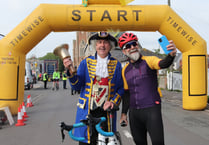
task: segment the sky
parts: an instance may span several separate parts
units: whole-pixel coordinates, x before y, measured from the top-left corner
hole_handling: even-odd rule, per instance
[[[69,5],[78,4],[82,4],[82,0],[1,0],[0,9],[0,34],[6,35],[9,33],[31,13],[35,9],[42,3],[55,4],[71,4]],[[188,24],[207,42],[207,52],[209,49],[209,15],[208,11],[209,5],[209,0],[171,0],[171,8]],[[67,42],[69,44],[69,48],[72,48],[73,44],[72,43],[74,39],[76,39],[76,32],[52,32],[48,35],[41,41],[32,49],[27,53],[26,58],[29,58],[33,56],[40,57],[45,55],[50,52],[53,52],[54,48],[62,44]],[[158,49],[159,47],[157,40],[161,35],[159,32],[134,32],[138,35],[139,40],[143,47],[153,51],[154,49]],[[128,4],[131,5],[167,5],[168,0],[136,0]],[[72,52],[70,49],[70,53],[72,56]]]

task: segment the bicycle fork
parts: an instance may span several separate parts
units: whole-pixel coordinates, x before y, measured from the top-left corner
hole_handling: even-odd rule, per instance
[[[117,139],[115,134],[112,136],[107,137],[102,135],[99,133],[98,136],[98,145],[120,145],[119,141]],[[112,121],[113,115],[114,114],[110,113],[110,126],[112,132]]]

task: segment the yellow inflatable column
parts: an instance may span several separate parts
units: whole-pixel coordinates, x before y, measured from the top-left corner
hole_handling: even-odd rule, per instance
[[[173,40],[175,43],[177,47],[182,53],[183,54],[182,61],[182,70],[183,70],[182,74],[183,98],[183,108],[187,110],[200,110],[204,109],[207,105],[207,52],[206,43],[196,32],[192,30],[192,28],[181,19],[173,10],[168,7],[166,11],[165,18],[160,27],[159,31],[167,36],[169,40]]]
[[[204,52],[204,49],[192,49],[192,50],[183,53],[183,61],[182,59],[183,73],[182,78],[184,83],[183,84],[183,108],[187,110],[200,110],[204,109],[207,105],[207,73],[207,57]],[[200,51],[202,50],[202,54]]]
[[[27,53],[51,31],[47,23],[47,20],[42,13],[43,13],[43,9],[39,7],[35,11],[31,13],[30,17],[28,17],[24,20],[12,31],[1,40],[0,41],[0,93],[1,91],[0,100],[0,108],[2,107],[9,106],[10,110],[12,114],[17,114],[19,105],[24,101],[24,87],[25,65],[25,58]]]

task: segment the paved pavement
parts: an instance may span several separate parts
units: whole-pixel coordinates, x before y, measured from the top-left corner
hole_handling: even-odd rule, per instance
[[[165,141],[167,145],[205,145],[209,144],[209,107],[202,111],[190,111],[182,109],[182,94],[181,92],[162,90],[163,97],[162,100],[162,111],[164,124],[165,136]],[[48,85],[48,96],[42,93],[46,91],[44,91],[43,86],[43,82],[39,82],[34,85],[34,89],[30,90],[26,90],[24,93],[25,98],[25,102],[28,94],[33,93],[33,102],[37,106],[39,105],[45,108],[41,108],[39,109],[53,108],[58,109],[58,115],[63,114],[59,112],[64,110],[62,105],[60,110],[57,104],[53,105],[49,104],[54,102],[47,103],[45,99],[49,99],[51,101],[55,99],[57,94],[60,98],[59,102],[63,96],[59,96],[61,91],[54,91],[50,90],[53,83],[49,82]],[[33,107],[35,108],[31,108],[30,113],[34,115],[30,119],[28,123],[28,127],[35,124],[40,124],[39,118],[36,117],[34,113],[39,113],[38,117],[42,114],[37,111],[37,107]],[[4,135],[7,131],[11,135],[17,136],[14,132],[15,127],[10,127],[7,123],[0,132],[4,129]],[[132,140],[130,133],[129,128],[123,128],[117,127],[122,130],[120,132],[126,136],[126,143],[128,139]],[[54,112],[48,109],[49,113],[43,115],[44,121],[47,120],[47,116]],[[62,92],[64,96],[70,93],[70,89]],[[76,104],[76,99],[72,99],[72,104]],[[70,114],[68,110],[69,115],[75,113],[73,109]],[[53,122],[53,119],[49,117],[51,122]],[[62,90],[62,86],[60,84],[60,90]],[[46,126],[51,126],[48,122]],[[15,123],[17,118],[14,116]],[[70,120],[67,117],[66,120]],[[132,144],[131,140],[129,144]],[[34,116],[35,120],[32,119]],[[56,113],[53,117],[57,115]],[[33,124],[30,122],[32,120]],[[1,134],[3,139],[3,134]],[[38,127],[34,128],[37,129]],[[27,140],[30,141],[30,139]]]
[[[182,107],[182,92],[176,91],[160,90],[162,91],[162,95],[165,97],[162,97],[162,101],[167,102],[173,103],[181,107]],[[209,103],[207,106],[203,111],[209,113]]]
[[[190,136],[190,137],[185,144],[191,144],[191,142],[197,142],[196,136],[200,136],[203,140],[198,140],[199,142],[196,144],[201,144],[206,145],[205,142],[209,143],[209,117],[209,105],[207,105],[206,109],[205,109],[201,111],[194,111],[184,110],[182,107],[182,92],[181,92],[162,90],[162,93],[164,97],[162,99],[162,110],[165,127],[165,130],[169,130],[169,127],[171,127],[171,122],[173,122],[173,124],[178,124],[178,128],[176,128],[176,131],[180,131],[180,128],[184,130],[185,132],[189,132],[191,133],[193,137]],[[180,133],[179,136],[177,132],[175,135],[177,135],[179,139],[184,137],[185,138],[183,135],[185,133]],[[170,126],[166,126],[166,121],[170,121]],[[168,135],[167,137],[165,133],[165,138],[169,139]],[[204,140],[204,144],[200,142]]]

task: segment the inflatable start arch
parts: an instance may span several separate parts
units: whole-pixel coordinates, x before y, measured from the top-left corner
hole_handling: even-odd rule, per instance
[[[98,0],[99,4],[94,4],[94,1],[92,0],[92,5],[85,6],[81,5],[65,5],[43,4],[40,5],[12,31],[0,41],[0,93],[1,91],[0,100],[0,107],[9,106],[11,110],[12,114],[17,114],[17,109],[24,99],[24,71],[26,54],[39,42],[51,32],[76,31],[98,31],[110,29],[124,31],[158,31],[174,41],[177,47],[183,54],[183,108],[189,110],[201,110],[205,108],[207,104],[207,55],[206,42],[187,24],[167,5],[142,5],[138,6],[134,5],[128,6],[121,6],[120,4],[110,1],[109,3],[103,4]]]

